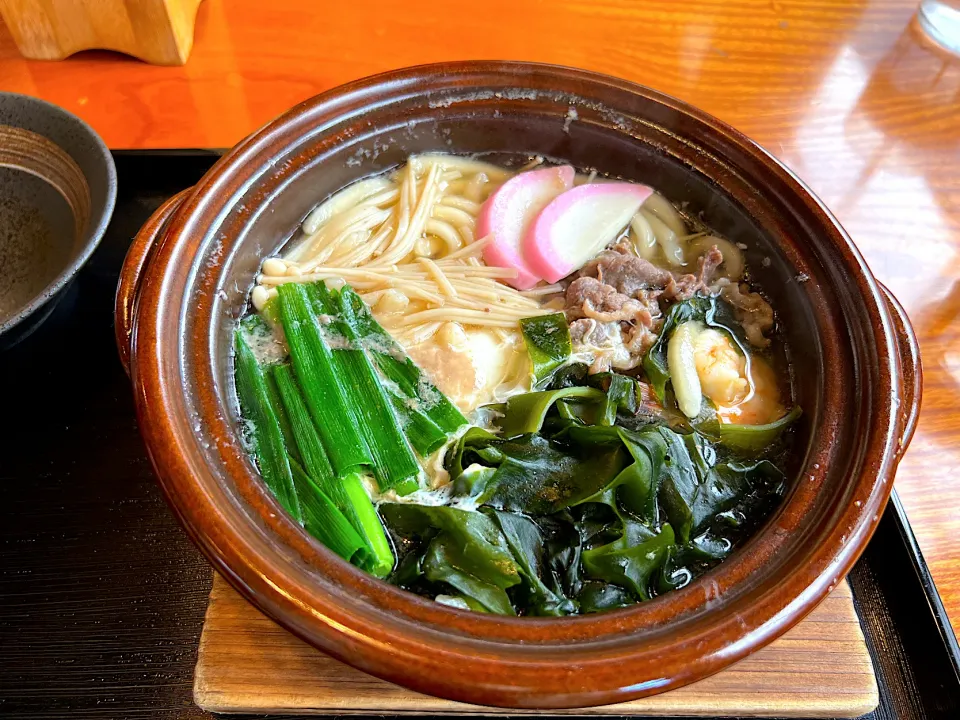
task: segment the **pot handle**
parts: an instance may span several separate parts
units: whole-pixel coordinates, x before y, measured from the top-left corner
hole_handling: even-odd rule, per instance
[[[193,188],[188,188],[168,199],[147,220],[135,237],[126,254],[119,279],[115,302],[115,335],[121,362],[128,376],[131,374],[130,362],[135,324],[135,315],[137,302],[144,274],[154,254],[157,244],[170,219]]]
[[[918,340],[906,312],[901,304],[886,286],[877,282],[887,304],[894,327],[899,358],[903,393],[899,404],[900,424],[900,435],[896,455],[897,463],[901,459],[913,436],[917,425],[921,406],[923,382],[921,361]]]

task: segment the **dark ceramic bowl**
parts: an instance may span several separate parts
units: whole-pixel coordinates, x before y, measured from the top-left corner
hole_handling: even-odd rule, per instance
[[[48,139],[68,155],[81,175],[78,181],[89,189],[81,210],[68,201],[70,187],[66,197],[44,178],[49,176],[42,170],[55,171],[56,157],[46,157],[24,150],[39,162],[40,172],[27,172],[14,164],[6,165],[6,151],[22,149],[26,146],[14,147],[9,137],[0,144],[0,192],[0,270],[3,274],[3,286],[0,290],[0,348],[11,346],[33,332],[50,314],[79,270],[93,253],[103,236],[113,211],[116,195],[116,172],[112,156],[98,135],[83,121],[59,107],[30,96],[0,92],[0,125],[24,129]]]
[[[912,434],[920,397],[920,368],[914,336],[901,309],[871,274],[849,237],[811,192],[783,166],[737,131],[684,103],[628,82],[572,69],[521,63],[472,62],[412,68],[356,82],[306,101],[239,144],[194,187],[170,202],[143,229],[131,251],[118,294],[118,341],[131,373],[141,427],[163,490],[187,531],[221,574],[262,611],[306,641],[363,671],[428,694],[474,703],[521,708],[569,708],[624,701],[674,688],[712,674],[773,640],[804,617],[842,580],[867,543],[887,502],[897,463]],[[319,199],[360,176],[383,170],[425,150],[538,153],[653,185],[674,201],[691,203],[717,231],[748,244],[747,258],[779,313],[795,368],[796,399],[804,407],[792,491],[759,533],[730,558],[690,586],[628,609],[569,619],[506,618],[451,609],[388,585],[340,561],[290,520],[266,491],[241,445],[231,374],[231,334],[262,258],[280,247]]]

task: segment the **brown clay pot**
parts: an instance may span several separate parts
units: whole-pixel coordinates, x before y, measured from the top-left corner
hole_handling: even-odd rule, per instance
[[[577,70],[523,63],[473,62],[410,68],[345,85],[301,104],[246,139],[220,160],[196,186],[170,201],[144,227],[131,249],[118,291],[117,332],[121,354],[129,365],[141,429],[163,490],[188,533],[224,577],[263,612],[314,646],[364,671],[422,692],[466,702],[517,708],[569,708],[624,701],[674,688],[709,675],[773,640],[805,616],[848,572],[873,532],[890,493],[896,465],[913,433],[920,400],[920,367],[915,338],[902,308],[874,278],[845,231],[802,183],[767,153],[729,126],[681,102],[628,82]],[[778,311],[792,357],[796,398],[805,410],[798,432],[794,482],[786,500],[754,538],[720,566],[685,588],[629,609],[570,619],[507,618],[455,610],[399,590],[345,564],[290,521],[262,485],[240,442],[231,368],[231,336],[262,258],[284,243],[315,203],[353,179],[399,164],[411,153],[426,151],[538,153],[655,186],[676,202],[690,202],[717,231],[748,245],[747,261]]]

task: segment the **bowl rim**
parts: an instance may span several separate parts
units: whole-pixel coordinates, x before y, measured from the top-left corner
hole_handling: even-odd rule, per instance
[[[70,263],[26,304],[0,323],[0,336],[13,329],[42,307],[71,281],[90,258],[102,240],[113,214],[117,193],[117,176],[115,163],[111,153],[102,139],[84,120],[63,108],[50,102],[25,94],[9,92],[0,92],[0,98],[7,97],[26,106],[34,105],[50,116],[58,116],[77,127],[92,141],[103,161],[107,173],[105,202],[99,216],[90,218],[81,249]],[[73,157],[69,149],[61,147],[64,152]]]
[[[161,269],[146,279],[136,314],[133,372],[141,428],[166,497],[188,533],[230,583],[269,616],[310,643],[364,671],[417,690],[466,702],[528,708],[567,708],[621,702],[682,685],[712,674],[782,634],[811,611],[849,570],[876,527],[890,491],[897,458],[894,437],[905,429],[894,407],[901,374],[890,313],[865,262],[847,234],[814,194],[779,161],[733,128],[683,102],[629,82],[586,71],[534,63],[468,62],[419,66],[390,72],[346,84],[298,105],[237,145],[201,180],[168,225],[154,260]],[[704,611],[685,643],[699,650],[680,667],[674,663],[661,674],[636,683],[622,670],[614,684],[590,685],[606,665],[628,661],[630,670],[655,660],[654,652],[673,643],[670,628],[656,628],[641,649],[629,637],[585,645],[576,665],[579,676],[549,690],[530,684],[530,675],[571,667],[568,651],[551,641],[531,642],[530,629],[570,630],[569,638],[602,622],[612,633],[634,630],[628,618],[655,617],[649,610],[662,599],[600,616],[547,620],[486,617],[432,603],[363,574],[324,550],[294,536],[280,549],[243,537],[236,523],[250,519],[219,514],[213,523],[203,512],[220,512],[209,492],[223,491],[214,484],[198,488],[195,478],[212,470],[190,427],[176,427],[170,409],[186,413],[183,389],[176,385],[159,343],[174,330],[179,340],[181,309],[173,308],[168,270],[197,249],[197,222],[228,191],[248,160],[278,143],[296,144],[296,138],[282,139],[283,133],[327,113],[332,117],[351,101],[373,93],[382,98],[417,80],[442,78],[451,73],[485,76],[519,70],[612,86],[684,113],[762,161],[766,169],[802,197],[853,270],[877,339],[879,397],[891,403],[876,410],[879,428],[870,434],[868,445],[883,452],[850,486],[867,488],[861,506],[844,508],[844,534],[833,524],[828,539],[811,551],[807,565],[784,574],[802,586],[800,592],[782,589],[752,599],[747,614],[719,619]],[[388,611],[350,597],[337,582],[347,580],[379,601],[388,598],[422,620],[424,608],[443,621],[441,630],[394,617]],[[324,577],[310,576],[311,586],[298,585],[272,563],[290,561],[290,554],[326,561]],[[239,445],[217,434],[215,440],[224,472],[234,477],[250,474],[249,461],[236,457]],[[262,491],[253,502],[256,518],[278,533],[293,523],[272,512],[279,507]],[[528,633],[523,644],[471,641],[474,626]],[[443,677],[424,671],[426,657],[432,670],[460,663],[463,673]],[[184,352],[209,353],[209,342],[201,337]],[[215,300],[201,298],[195,314],[209,316]],[[204,421],[212,418],[215,399],[203,396]],[[336,603],[347,599],[347,611]]]

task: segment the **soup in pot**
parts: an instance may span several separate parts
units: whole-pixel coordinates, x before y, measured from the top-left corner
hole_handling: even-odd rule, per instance
[[[752,280],[742,252],[750,238],[724,238],[650,187],[536,159],[514,170],[471,157],[425,153],[391,171],[355,182],[317,205],[279,255],[265,259],[235,337],[236,386],[247,446],[269,490],[297,523],[341,558],[395,585],[453,607],[504,615],[563,616],[629,606],[682,587],[729,556],[766,519],[784,495],[791,423],[798,417],[774,310]]]

